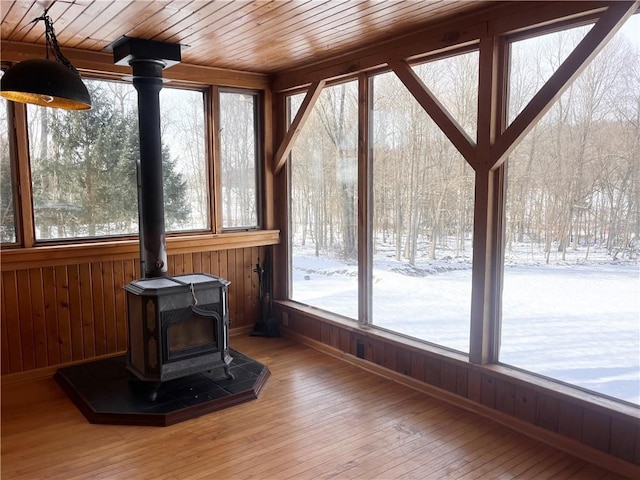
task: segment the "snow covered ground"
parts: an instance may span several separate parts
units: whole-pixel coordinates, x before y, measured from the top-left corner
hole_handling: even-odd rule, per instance
[[[578,254],[564,261],[553,259],[549,266],[533,257],[516,261],[508,258],[504,278],[502,338],[500,362],[640,405],[640,264],[631,262],[616,262],[595,251],[585,263]],[[374,260],[373,280],[373,321],[374,325],[466,353],[469,349],[469,325],[471,290],[471,270],[470,251],[463,256],[432,261],[421,260],[414,269],[383,254]],[[314,256],[312,251],[295,248],[292,299],[356,319],[357,315],[357,265],[349,265],[332,258]]]

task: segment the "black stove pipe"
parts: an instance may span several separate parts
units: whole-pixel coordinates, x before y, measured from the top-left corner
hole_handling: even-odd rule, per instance
[[[133,74],[133,82],[138,94],[138,115],[139,125],[140,159],[138,175],[138,198],[141,269],[143,278],[149,278],[167,276],[167,258],[165,236],[162,152],[159,93],[162,87],[162,71],[165,65],[162,61],[150,59],[132,59],[130,63]]]
[[[131,65],[133,75],[133,83],[138,95],[138,111],[140,160],[138,166],[138,200],[141,274],[144,279],[167,276],[167,257],[165,237],[162,149],[159,94],[163,84],[163,69],[179,63],[181,59],[181,45],[127,37],[122,37],[107,48],[113,49],[114,61],[117,65]]]

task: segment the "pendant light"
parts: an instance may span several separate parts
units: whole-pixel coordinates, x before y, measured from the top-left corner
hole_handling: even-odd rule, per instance
[[[60,50],[51,19],[47,14],[48,8],[41,17],[36,18],[32,22],[44,21],[45,25],[46,47],[46,59],[29,59],[16,64],[6,71],[0,80],[0,96],[16,102],[33,104],[42,106],[72,110],[86,110],[91,108],[91,98],[77,70]],[[51,53],[56,60],[48,59]]]

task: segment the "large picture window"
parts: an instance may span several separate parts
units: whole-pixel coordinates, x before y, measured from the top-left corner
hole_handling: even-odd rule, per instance
[[[640,21],[633,17],[585,70],[508,159],[508,181],[505,223],[505,258],[500,361],[548,377],[634,403],[640,403],[640,268],[638,264],[640,229],[640,164],[638,154],[638,119],[640,115],[640,45],[624,32],[638,31]],[[565,57],[589,27],[584,27],[512,43],[510,84],[525,92],[533,88],[528,83],[545,76],[557,66],[557,56]],[[510,100],[517,112],[522,102],[513,87]]]
[[[357,81],[324,88],[292,150],[291,165],[290,231],[292,276],[291,299],[354,319],[358,317],[357,218],[357,182],[358,94]],[[302,95],[288,98],[290,111],[297,111]]]
[[[136,180],[136,167],[139,157],[137,118],[137,95],[132,85],[122,83],[88,80],[86,84],[93,100],[93,108],[88,111],[69,111],[28,105],[27,111],[36,240],[46,240],[136,234],[138,230]],[[174,90],[161,94],[161,108],[163,135],[162,159],[164,178],[165,220],[168,231],[203,229],[208,226],[208,218],[201,205],[206,202],[206,159],[204,149],[204,111],[201,92]],[[189,113],[192,124],[181,124],[185,108],[192,108]]]
[[[477,139],[479,122],[496,120],[488,108],[479,119],[479,54],[477,51],[449,52],[446,57],[412,66],[410,75],[398,64],[392,66],[397,71],[361,76],[361,118],[369,118],[369,125],[357,125],[356,81],[323,89],[291,151],[289,226],[290,258],[290,299],[362,322],[370,326],[474,356],[473,362],[497,362],[592,392],[640,405],[640,163],[638,162],[638,118],[640,118],[640,16],[634,15],[592,62],[591,60],[542,118],[518,141],[502,169],[487,181],[485,168],[496,151],[485,152],[487,138]],[[590,25],[506,40],[509,64],[504,66],[506,88],[498,95],[507,126],[526,110],[525,120],[537,108],[546,108],[545,92],[536,95],[590,30]],[[431,118],[425,108],[450,132],[459,125],[475,150],[467,162]],[[369,178],[352,180],[371,189],[356,232],[355,187],[351,179],[356,179],[358,157]],[[288,95],[287,110],[290,120],[303,103],[304,95]],[[369,141],[365,152],[355,152],[359,130]],[[364,245],[370,257],[356,256],[352,245]],[[473,279],[479,283],[474,286],[485,295],[472,296]],[[367,278],[358,278],[358,271],[372,272]]]
[[[469,322],[471,299],[471,278],[474,174],[471,168],[392,71],[373,77],[372,147],[373,163],[373,219],[372,324],[405,335],[467,353],[469,349]],[[448,58],[415,67],[416,72],[428,86],[446,101],[447,108],[471,131],[475,134],[477,86],[477,53]]]
[[[259,191],[258,146],[258,132],[257,115],[258,97],[256,93],[233,92],[224,92],[220,93],[220,120],[219,133],[221,173],[220,177],[222,201],[222,228],[255,228],[259,227],[258,206]]]

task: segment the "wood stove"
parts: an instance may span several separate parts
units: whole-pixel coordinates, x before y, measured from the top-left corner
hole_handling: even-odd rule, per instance
[[[133,83],[138,93],[138,120],[140,147],[140,160],[138,167],[139,234],[141,278],[123,287],[127,294],[128,332],[128,347],[126,359],[118,358],[102,360],[91,368],[80,365],[57,372],[55,378],[92,423],[115,423],[149,425],[166,425],[255,398],[270,372],[267,368],[238,353],[232,359],[229,344],[228,281],[214,275],[199,273],[168,276],[165,236],[159,93],[162,87],[162,69],[180,62],[180,45],[124,37],[112,45],[115,64],[132,66]],[[234,379],[231,368],[238,373],[238,380]]]
[[[133,281],[123,288],[127,291],[128,323],[128,338],[127,367],[139,380],[157,383],[221,367],[229,379],[233,377],[228,370],[232,359],[229,352],[228,280],[204,273],[196,273],[169,277],[145,278]]]

